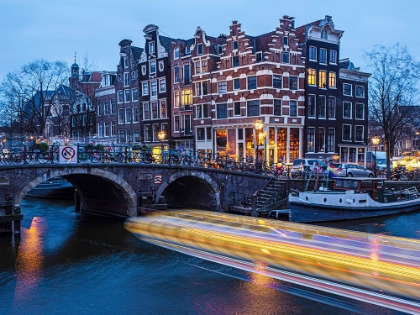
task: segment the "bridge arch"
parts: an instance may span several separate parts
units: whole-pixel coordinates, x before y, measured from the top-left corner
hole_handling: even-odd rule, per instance
[[[55,177],[62,177],[72,183],[78,191],[82,210],[124,216],[137,216],[137,196],[135,191],[129,183],[120,176],[105,169],[95,168],[56,168],[50,169],[44,174],[40,175],[28,182],[19,193],[15,201],[19,204],[29,191],[44,181],[48,180]]]
[[[220,190],[218,184],[206,173],[197,170],[185,169],[186,170],[179,171],[169,177],[167,181],[162,183],[156,192],[156,201],[162,196],[164,196],[169,206],[178,207],[190,207],[209,210],[219,210],[220,204]]]

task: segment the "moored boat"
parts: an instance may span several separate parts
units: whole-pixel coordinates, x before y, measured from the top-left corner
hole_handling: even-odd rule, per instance
[[[396,191],[385,188],[384,180],[379,178],[353,178],[335,178],[333,189],[324,188],[322,187],[317,190],[301,192],[293,191],[288,197],[290,209],[290,213],[289,220],[293,222],[311,222],[334,221],[366,218],[396,214],[420,210],[420,200],[416,187]]]
[[[74,199],[75,189],[73,185],[64,179],[60,177],[56,177],[49,180],[43,182],[28,192],[27,196],[38,198],[53,199]]]

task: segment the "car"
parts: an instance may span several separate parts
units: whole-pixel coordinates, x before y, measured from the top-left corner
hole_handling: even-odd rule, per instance
[[[327,164],[325,164],[322,160],[316,159],[297,159],[293,162],[290,173],[292,178],[304,177],[305,178],[313,177],[315,174],[321,170],[321,173],[325,173],[327,170]]]
[[[374,173],[372,171],[368,170],[364,167],[356,163],[330,163],[329,167],[330,171],[333,175],[333,176],[346,177],[374,177]]]

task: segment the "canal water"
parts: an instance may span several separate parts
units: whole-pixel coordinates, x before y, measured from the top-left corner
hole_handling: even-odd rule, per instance
[[[10,235],[0,235],[0,314],[10,315],[21,314],[35,315],[40,314],[190,314],[236,314],[247,315],[286,314],[322,315],[375,314],[382,315],[403,313],[323,293],[259,275],[205,261],[145,243],[137,239],[123,228],[124,221],[76,213],[73,204],[67,201],[52,201],[26,198],[20,206],[24,215],[21,239],[14,241]],[[396,217],[366,221],[326,224],[334,227],[420,239],[420,212]]]

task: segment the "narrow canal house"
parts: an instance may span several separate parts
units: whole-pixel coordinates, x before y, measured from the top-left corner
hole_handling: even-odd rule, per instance
[[[339,62],[341,38],[344,32],[336,29],[331,16],[326,15],[323,19],[298,27],[296,31],[302,48],[306,66],[305,97],[306,103],[304,136],[303,140],[304,156],[310,158],[320,158],[335,161],[344,161],[364,163],[366,159],[367,141],[367,123],[368,119],[367,100],[367,79],[369,75],[360,71],[344,62]],[[354,94],[357,86],[358,98]]]
[[[234,155],[238,158],[259,156],[261,160],[290,162],[303,154],[300,144],[303,136],[304,118],[304,84],[305,68],[294,30],[294,19],[283,15],[279,27],[269,33],[257,36],[246,35],[237,21],[233,21],[228,35],[213,38],[208,36],[200,29],[196,30],[193,61],[195,70],[193,77],[195,90],[194,97],[195,116],[194,121],[196,148],[201,151],[214,152],[223,155]],[[258,120],[263,122],[262,130],[257,131],[254,124]]]
[[[170,131],[171,129],[171,87],[170,83],[171,69],[169,54],[170,53],[171,43],[175,39],[160,35],[158,26],[150,24],[143,29],[145,40],[145,47],[142,52],[138,66],[139,72],[139,81],[141,89],[142,133],[142,143],[151,146],[160,146],[160,141],[158,136],[160,131],[164,131],[164,136],[163,143],[172,147],[174,146]]]
[[[138,47],[132,46],[132,41],[128,39],[124,39],[119,43],[120,49],[120,61],[117,67],[117,80],[115,85],[117,105],[117,124],[116,128],[117,138],[119,143],[127,143],[140,142],[140,113],[139,92],[138,90],[139,82],[137,67],[143,49]]]

